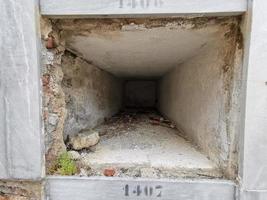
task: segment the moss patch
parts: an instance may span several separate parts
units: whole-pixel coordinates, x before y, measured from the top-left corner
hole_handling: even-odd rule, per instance
[[[59,156],[58,161],[58,171],[60,174],[61,175],[73,175],[77,172],[77,168],[75,162],[72,160],[67,152],[65,152]]]
[[[75,161],[73,161],[67,152],[65,152],[61,154],[54,163],[52,167],[48,170],[48,174],[56,174],[64,176],[68,176],[76,174],[78,170],[77,171],[77,167]]]

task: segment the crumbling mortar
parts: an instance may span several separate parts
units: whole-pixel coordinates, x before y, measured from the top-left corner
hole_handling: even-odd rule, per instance
[[[155,28],[166,27],[170,29],[174,29],[178,27],[185,29],[200,29],[204,28],[208,26],[216,25],[225,26],[234,21],[238,21],[238,17],[188,17],[186,18],[137,18],[115,19],[59,19],[53,20],[53,25],[60,35],[61,38],[66,38],[71,35],[76,34],[74,35],[86,36],[92,34],[92,33],[103,34],[107,31],[111,31],[115,32],[122,31],[127,31],[128,27],[133,27],[137,30],[151,29]]]
[[[66,150],[66,148],[63,139],[63,131],[64,123],[66,115],[65,102],[65,96],[63,91],[61,87],[61,83],[63,78],[63,73],[61,67],[61,57],[64,53],[65,49],[64,46],[64,40],[61,40],[58,31],[56,27],[52,25],[52,20],[45,18],[41,18],[42,32],[42,42],[43,46],[42,50],[44,55],[42,71],[43,93],[43,115],[45,135],[46,157],[46,167],[48,174],[51,167],[52,169],[54,162],[60,154]],[[53,40],[52,43],[48,40]]]
[[[191,17],[183,18],[180,17],[176,18],[136,18],[114,19],[61,19],[53,20],[53,25],[56,29],[60,31],[65,30],[73,30],[73,28],[78,28],[78,30],[108,30],[110,31],[121,30],[123,26],[128,25],[134,24],[139,25],[144,25],[148,29],[156,28],[160,27],[164,27],[170,24],[174,24],[186,28],[198,29],[207,27],[209,25],[214,25],[219,24],[223,26],[230,23],[232,21],[238,19],[238,17]]]

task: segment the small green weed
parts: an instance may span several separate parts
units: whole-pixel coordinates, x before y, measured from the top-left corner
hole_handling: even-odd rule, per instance
[[[58,170],[57,170],[60,174],[61,175],[73,175],[77,172],[77,168],[75,162],[72,160],[67,152],[62,153],[59,157],[57,162],[58,166]]]

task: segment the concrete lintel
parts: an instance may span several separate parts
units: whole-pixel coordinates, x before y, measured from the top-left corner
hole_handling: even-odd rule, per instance
[[[122,199],[132,200],[137,199],[162,199],[175,200],[180,199],[215,200],[219,200],[223,199],[228,200],[235,200],[236,187],[233,182],[221,180],[187,180],[183,179],[179,180],[152,179],[148,179],[101,177],[82,178],[80,177],[47,177],[46,193],[48,199],[59,200],[86,200],[84,199],[97,200]]]
[[[48,0],[41,0],[41,14],[51,17],[123,17],[128,17],[132,16],[136,17],[145,16],[169,16],[193,14],[194,15],[220,16],[231,15],[237,15],[246,12],[247,8],[247,0],[185,0],[101,0],[103,1],[95,0]]]

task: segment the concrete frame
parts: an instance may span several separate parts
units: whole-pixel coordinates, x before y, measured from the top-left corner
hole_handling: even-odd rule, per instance
[[[135,17],[142,16],[150,15],[156,16],[165,15],[181,15],[185,14],[204,15],[220,16],[221,15],[234,15],[241,14],[247,10],[247,0],[233,0],[229,1],[225,0],[205,0],[205,4],[202,0],[100,0],[90,0],[90,4],[87,0],[67,0],[69,1],[62,0],[41,0],[41,14],[46,16],[53,17],[60,17],[64,16],[67,17],[71,16],[73,17],[77,16],[92,17],[98,16],[102,17],[109,16],[123,17],[131,15]],[[62,4],[65,4],[63,9]]]
[[[58,200],[79,200],[89,198],[94,200],[121,199],[129,200],[144,199],[159,199],[178,200],[176,199],[187,200],[235,200],[236,189],[236,185],[230,181],[216,180],[183,180],[185,179],[177,180],[157,180],[149,179],[117,178],[95,177],[86,178],[72,177],[50,177],[47,183],[46,191],[49,199]]]
[[[267,155],[266,157],[267,147],[266,145],[267,141],[267,68],[267,63],[266,59],[267,55],[267,14],[265,10],[267,9],[267,1],[261,0],[248,0],[248,10],[246,14],[245,47],[244,64],[247,76],[245,80],[246,86],[244,108],[244,116],[243,131],[241,134],[243,138],[240,150],[242,154],[240,158],[240,169],[241,191],[243,200],[260,200],[267,199]]]
[[[173,182],[162,180],[163,184],[174,189],[170,190],[176,192],[167,198],[169,199],[197,199],[192,194],[198,192],[206,199],[245,200],[267,200],[267,134],[267,94],[266,90],[267,84],[267,0],[205,0],[205,4],[200,0],[161,0],[161,6],[154,6],[147,8],[134,7],[133,3],[138,0],[131,0],[130,7],[118,7],[127,0],[106,0],[102,1],[91,0],[92,7],[85,6],[86,0],[41,0],[41,14],[54,17],[62,16],[67,17],[83,16],[92,17],[99,16],[103,17],[126,16],[133,16],[137,17],[150,15],[154,16],[185,15],[210,15],[215,16],[245,14],[246,22],[244,31],[245,43],[244,67],[246,76],[242,81],[247,85],[244,89],[243,121],[241,134],[242,138],[240,146],[240,180],[238,185],[223,181],[206,180],[192,181],[188,190],[187,180]],[[41,117],[39,59],[40,50],[39,46],[40,40],[38,24],[38,5],[36,0],[26,0],[20,1],[4,0],[0,8],[0,22],[2,29],[0,33],[1,62],[0,75],[0,127],[0,137],[5,139],[0,141],[0,179],[15,180],[42,180],[47,183],[47,199],[62,199],[60,195],[66,184],[76,186],[89,185],[83,189],[93,188],[89,193],[76,189],[83,194],[74,199],[86,199],[95,192],[100,192],[99,187],[103,187],[106,192],[101,194],[105,197],[109,197],[106,189],[117,184],[131,184],[139,182],[155,185],[157,181],[147,180],[131,180],[92,178],[56,177],[45,177],[44,173],[43,136]],[[226,196],[209,196],[210,184],[216,185],[214,192],[219,194],[227,188]],[[89,199],[97,199],[96,195]]]
[[[0,39],[1,58],[0,79],[0,147],[0,179],[28,179],[39,180],[43,175],[43,146],[44,146],[42,137],[40,92],[39,57],[40,53],[39,50],[38,15],[38,3],[34,0],[17,1],[10,0],[6,1],[1,1],[0,12],[0,22],[1,26]]]

